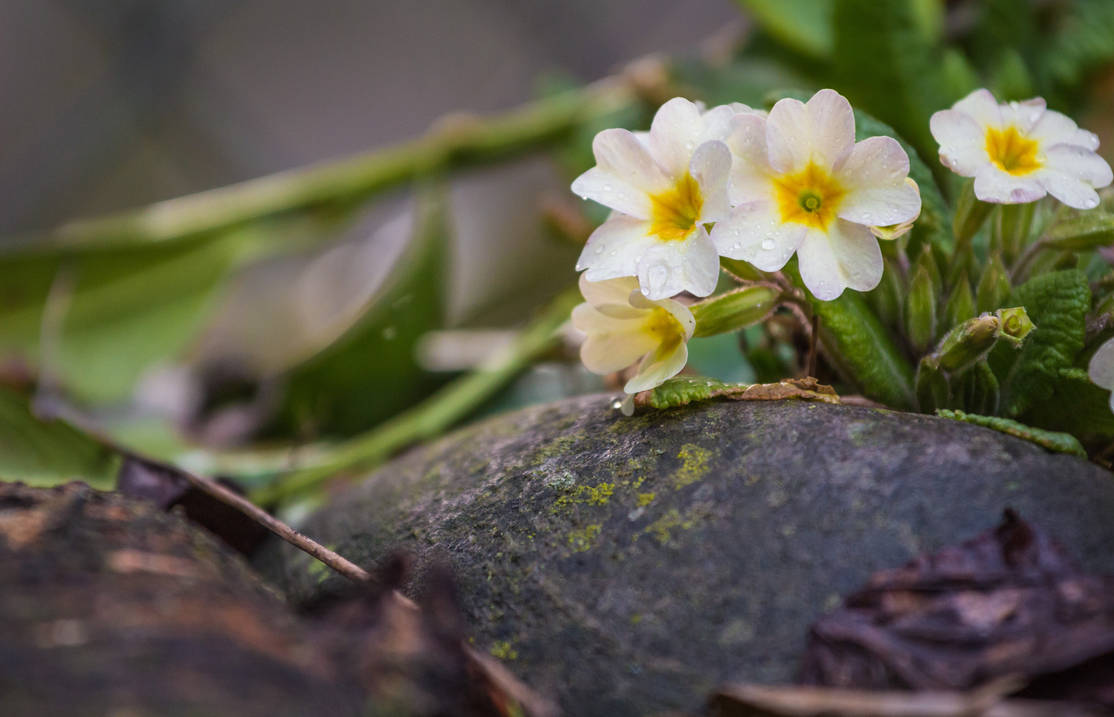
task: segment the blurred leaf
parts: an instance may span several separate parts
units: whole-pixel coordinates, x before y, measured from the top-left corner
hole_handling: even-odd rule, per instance
[[[1003,413],[1016,418],[1032,405],[1046,401],[1055,394],[1054,384],[1062,369],[1070,368],[1084,345],[1087,312],[1090,308],[1090,289],[1085,275],[1075,269],[1036,276],[1014,290],[1008,303],[1026,308],[1035,327],[1003,381]],[[999,376],[1003,375],[1001,370],[1003,349],[999,347],[992,358],[992,365]]]
[[[272,428],[298,434],[308,429],[314,432],[349,434],[366,429],[394,415],[432,392],[445,379],[420,370],[415,357],[417,341],[429,330],[440,327],[444,319],[447,272],[448,217],[444,191],[428,187],[419,194],[412,231],[414,236],[379,290],[370,297],[359,321],[331,344],[286,374],[284,401]]]
[[[1086,453],[1078,440],[1069,433],[1042,430],[1011,419],[966,413],[958,410],[939,409],[935,412],[939,416],[988,428],[1032,442],[1051,451],[1071,454],[1086,457]]]
[[[1114,60],[1114,3],[1109,0],[1074,0],[1052,36],[1035,66],[1042,69],[1048,78],[1047,85],[1049,90],[1069,91],[1080,87],[1090,74]]]
[[[935,155],[936,145],[929,132],[928,119],[933,112],[947,107],[957,98],[950,95],[941,53],[918,27],[916,10],[912,0],[834,0],[834,50],[832,57],[841,90],[864,109],[892,126],[905,137],[925,156]]]
[[[180,351],[200,327],[225,278],[233,270],[261,254],[284,246],[263,225],[222,234],[163,244],[16,251],[0,254],[0,274],[3,278],[0,306],[0,353],[22,357],[36,365],[46,361],[50,377],[82,401],[96,402],[123,399],[145,368]],[[43,320],[49,297],[51,313]]]
[[[691,89],[709,106],[739,102],[758,108],[771,91],[779,88],[809,86],[809,78],[775,58],[755,55],[752,47],[748,46],[744,56],[724,66],[717,66],[698,59],[678,60],[671,68],[674,81],[687,90]]]
[[[699,375],[727,382],[750,383],[757,381],[755,370],[742,352],[739,334],[721,334],[716,336],[691,339],[688,344],[688,357],[687,370]],[[779,377],[786,374],[778,372]]]
[[[24,482],[36,486],[47,486],[75,480],[84,481],[95,488],[108,490],[113,488],[122,463],[120,456],[62,421],[42,421],[32,415],[27,397],[0,388],[0,480]]]
[[[818,59],[830,56],[834,45],[832,26],[832,0],[737,0],[738,4],[771,35],[788,47],[801,53]]]

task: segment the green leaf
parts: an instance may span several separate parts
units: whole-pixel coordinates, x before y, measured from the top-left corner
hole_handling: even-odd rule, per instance
[[[957,410],[939,409],[935,412],[938,416],[988,428],[1032,442],[1050,451],[1071,454],[1086,458],[1087,454],[1078,440],[1072,435],[1068,433],[1048,431],[1032,427],[1011,419],[973,414]]]
[[[439,327],[443,321],[447,273],[446,269],[448,230],[443,192],[431,188],[420,194],[412,238],[382,287],[369,298],[361,318],[336,340],[286,374],[283,404],[272,428],[295,433],[309,429],[329,434],[349,434],[364,430],[396,414],[435,390],[445,379],[422,371],[415,362],[416,344],[427,331]]]
[[[648,405],[657,409],[667,409],[716,398],[725,398],[733,400],[778,400],[795,399],[839,404],[839,398],[831,388],[820,384],[814,379],[790,379],[768,384],[727,383],[712,379],[689,376],[678,376],[649,391],[636,397],[636,405]]]
[[[1044,69],[1049,79],[1048,85],[1071,90],[1080,87],[1094,71],[1098,70],[1114,59],[1114,4],[1107,0],[1075,0],[1052,37],[1036,66]]]
[[[846,290],[843,295],[832,301],[811,300],[813,310],[819,319],[819,334],[829,360],[834,363],[838,371],[867,397],[896,408],[911,409],[917,404],[913,389],[913,369],[897,348],[889,334],[859,294]]]
[[[102,247],[28,249],[0,254],[0,275],[4,275],[3,299],[0,303],[0,354],[22,358],[35,366],[46,362],[50,377],[81,401],[102,402],[123,399],[147,366],[178,353],[197,332],[230,272],[263,253],[283,245],[259,226],[218,235],[168,243]],[[44,321],[49,296],[50,312]]]
[[[933,112],[947,107],[957,98],[950,95],[943,69],[942,54],[917,26],[917,11],[912,0],[836,0],[834,7],[834,50],[832,56],[840,86],[855,103],[894,127],[926,156],[934,154],[937,146],[929,133],[928,120]]]
[[[1025,308],[1035,327],[1003,382],[1003,405],[1005,415],[1013,417],[1021,415],[1033,404],[1045,401],[1053,395],[1055,382],[1061,370],[1072,366],[1075,358],[1084,346],[1086,327],[1086,314],[1090,307],[1090,290],[1085,274],[1076,270],[1067,270],[1037,276],[1015,289],[1009,303]]]
[[[1033,404],[1023,417],[1027,422],[1039,427],[1070,432],[1087,445],[1100,448],[1114,440],[1114,415],[1110,403],[1110,392],[1095,385],[1084,369],[1072,367],[1060,370],[1051,384],[1052,394],[1049,398]]]
[[[32,415],[27,398],[6,389],[0,389],[0,480],[20,481],[37,486],[48,486],[75,480],[84,481],[96,489],[113,489],[122,461],[120,456],[62,421],[42,421]]]
[[[693,337],[704,337],[733,332],[762,321],[775,309],[781,296],[779,289],[763,285],[755,285],[737,289],[697,302],[689,307],[696,321]]]
[[[814,58],[824,58],[830,56],[833,50],[832,17],[832,0],[737,0],[738,4],[756,20],[767,32],[789,48]]]
[[[958,325],[975,315],[974,297],[966,274],[964,272],[959,278],[946,304],[945,311],[945,327],[950,328]]]

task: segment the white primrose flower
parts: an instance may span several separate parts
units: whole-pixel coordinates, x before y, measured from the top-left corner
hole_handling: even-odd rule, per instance
[[[781,269],[796,251],[803,282],[818,299],[833,300],[847,288],[866,291],[878,285],[883,271],[882,255],[872,229],[910,223],[920,214],[921,202],[915,183],[907,181],[909,158],[898,142],[890,137],[874,137],[855,143],[854,115],[848,100],[830,88],[817,92],[806,104],[790,98],[778,101],[766,117],[756,114],[737,114],[732,120],[733,130],[726,140],[734,155],[730,188],[734,210],[714,227],[711,237],[721,255],[746,261],[765,272]]]
[[[1100,143],[1096,135],[1080,128],[1067,116],[1046,108],[1045,100],[1039,97],[1024,101],[999,104],[987,89],[978,89],[959,101],[949,110],[938,111],[931,117],[930,130],[940,146],[939,154],[943,164],[961,176],[974,177],[974,196],[985,202],[1008,204],[1033,202],[1048,194],[1076,209],[1090,209],[1099,205],[1096,189],[1109,185],[1114,177],[1108,163],[1095,153]]]
[[[1109,390],[1114,389],[1114,338],[1105,342],[1092,357],[1088,369],[1088,374],[1091,381],[1100,387]],[[1114,392],[1110,399],[1111,410],[1114,411]]]
[[[750,110],[743,105],[726,105],[707,110],[683,98],[673,98],[659,108],[647,133],[633,133],[624,129],[608,129],[597,134],[592,144],[597,165],[577,178],[570,187],[575,194],[600,203],[614,210],[609,219],[592,233],[576,265],[591,282],[636,275],[644,294],[654,301],[686,291],[705,297],[714,290],[719,274],[718,256],[704,225],[720,220],[728,213],[727,186],[732,157],[724,141],[735,113]]]
[[[622,370],[641,360],[636,374],[625,384],[624,391],[631,394],[654,388],[681,371],[687,362],[687,343],[695,328],[695,320],[687,307],[673,299],[651,300],[642,295],[635,277],[623,277],[592,283],[583,274],[578,285],[587,302],[576,306],[572,313],[573,326],[587,335],[581,347],[581,357],[585,366],[594,373],[607,374]]]

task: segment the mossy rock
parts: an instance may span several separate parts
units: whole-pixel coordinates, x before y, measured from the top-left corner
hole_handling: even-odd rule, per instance
[[[530,685],[558,696],[569,715],[640,715],[662,710],[698,708],[714,685],[730,680],[781,682],[794,678],[809,624],[879,569],[898,566],[917,554],[955,542],[993,527],[1007,506],[1054,535],[1090,570],[1114,573],[1114,476],[1094,465],[991,430],[946,419],[858,407],[797,402],[711,402],[624,418],[600,395],[536,407],[486,421],[402,457],[334,498],[311,518],[305,530],[360,563],[371,566],[399,547],[415,552],[419,565],[446,559],[455,570],[477,644],[502,658]],[[313,601],[341,582],[286,546],[268,545],[260,562],[297,602]]]

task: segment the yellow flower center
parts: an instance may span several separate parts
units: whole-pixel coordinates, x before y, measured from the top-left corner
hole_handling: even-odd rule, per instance
[[[647,317],[643,325],[643,331],[650,335],[662,345],[672,345],[683,340],[684,328],[679,320],[669,311],[660,307],[655,307]]]
[[[699,186],[691,174],[687,173],[670,188],[658,194],[651,196],[651,234],[665,241],[685,240],[694,230],[703,205],[703,199]]]
[[[774,178],[776,200],[782,222],[792,222],[807,225],[816,229],[825,230],[836,215],[839,204],[846,192],[830,174],[810,161],[806,167],[798,172]]]
[[[1037,141],[1023,136],[1016,127],[1012,125],[1004,129],[987,128],[985,146],[991,161],[1004,171],[1015,176],[1027,174],[1041,168],[1042,164],[1038,157],[1039,145]]]

